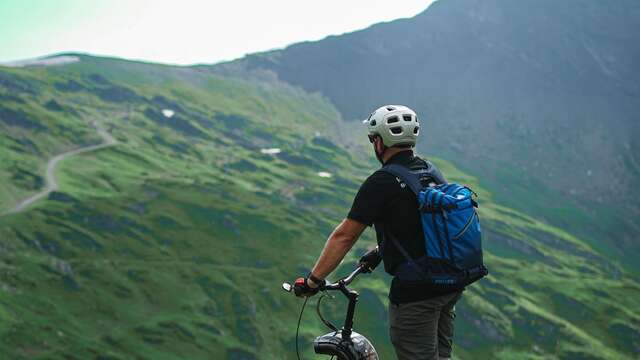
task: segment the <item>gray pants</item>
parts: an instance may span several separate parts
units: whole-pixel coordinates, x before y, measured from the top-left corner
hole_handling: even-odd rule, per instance
[[[389,304],[390,337],[397,356],[399,360],[430,360],[447,359],[451,357],[454,328],[455,310],[455,305],[463,293],[461,291],[426,300],[402,304]]]

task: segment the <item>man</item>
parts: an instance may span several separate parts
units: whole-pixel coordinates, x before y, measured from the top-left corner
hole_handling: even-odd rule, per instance
[[[339,264],[367,226],[374,225],[385,269],[392,276],[397,266],[405,260],[400,251],[388,238],[394,237],[414,260],[425,254],[424,238],[416,196],[404,182],[387,172],[377,170],[360,187],[348,216],[335,228],[310,274],[304,280],[298,293],[303,296],[311,296],[317,293],[324,280]],[[389,312],[390,336],[399,360],[442,360],[451,358],[455,304],[460,299],[462,291],[455,291],[447,293],[434,293],[419,284],[402,284],[395,278],[391,282]],[[421,175],[419,180],[423,186],[432,186],[446,182],[444,177],[434,165],[415,156],[412,151],[419,133],[419,123],[414,111],[405,106],[387,105],[375,110],[364,123],[368,128],[370,140],[377,158],[381,164],[400,164]],[[366,266],[375,262],[379,255],[377,249],[364,255],[360,261]]]

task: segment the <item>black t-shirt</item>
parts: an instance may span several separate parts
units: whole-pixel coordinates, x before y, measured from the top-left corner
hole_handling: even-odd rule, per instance
[[[400,180],[393,175],[383,171],[378,170],[368,177],[361,186],[355,198],[351,209],[347,217],[369,226],[375,225],[379,245],[383,241],[382,228],[399,241],[412,258],[417,259],[425,254],[424,237],[418,209],[418,203],[416,195]],[[429,163],[414,155],[411,150],[399,152],[389,159],[386,164],[399,164],[407,167],[412,170],[425,169],[431,166],[433,176],[421,179],[422,185],[427,186],[444,183],[445,179],[433,164]],[[403,303],[428,299],[442,294],[427,291],[423,288],[417,287],[402,287],[392,281],[389,297],[394,303]],[[396,266],[406,260],[392,242],[386,241],[383,247],[383,259],[385,271],[393,276]]]

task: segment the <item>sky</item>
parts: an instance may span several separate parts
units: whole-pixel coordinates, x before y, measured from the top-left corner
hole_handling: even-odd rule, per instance
[[[62,52],[79,52],[174,64],[211,63],[238,58],[248,53],[280,48],[295,42],[321,39],[329,35],[336,35],[368,27],[375,23],[414,16],[427,8],[434,0],[270,0],[233,0],[229,1],[209,0],[186,0],[176,1],[154,0],[0,0],[0,62],[14,61]]]

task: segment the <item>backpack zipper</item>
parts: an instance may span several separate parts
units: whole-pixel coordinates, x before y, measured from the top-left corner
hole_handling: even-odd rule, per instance
[[[466,232],[473,221],[474,217],[478,215],[477,214],[474,209],[473,215],[469,218],[469,219],[462,229],[461,229],[459,233],[457,234],[451,239],[456,240],[459,238]]]

